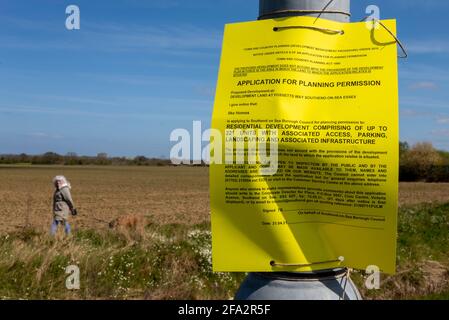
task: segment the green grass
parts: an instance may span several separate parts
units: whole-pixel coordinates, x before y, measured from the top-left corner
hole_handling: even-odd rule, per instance
[[[449,300],[449,291],[445,292],[443,292],[439,293],[431,294],[427,296],[422,297],[423,300]]]
[[[415,207],[403,208],[400,213],[399,218],[399,224],[398,231],[400,235],[398,244],[399,254],[399,259],[407,260],[408,259],[416,260],[425,259],[447,259],[449,251],[449,204],[434,206],[428,204]]]
[[[25,230],[0,237],[0,298],[8,299],[231,299],[246,274],[240,273],[213,273],[211,269],[211,243],[210,224],[203,223],[198,225],[169,224],[165,225],[149,224],[142,233],[134,230],[124,233],[118,230],[97,231],[91,230],[77,230],[71,238],[54,239],[47,235],[38,233],[33,230]],[[423,205],[401,208],[399,212],[398,239],[398,273],[393,276],[381,276],[381,290],[366,290],[363,284],[365,275],[356,271],[352,275],[365,299],[449,299],[449,204],[437,205]],[[80,267],[81,290],[70,291],[65,288],[65,268],[72,263]]]
[[[437,205],[426,204],[414,206],[404,207],[399,210],[398,222],[397,275],[381,277],[381,288],[377,290],[368,290],[364,289],[362,273],[356,274],[354,277],[365,298],[380,299],[447,299],[449,290],[449,203]]]
[[[126,237],[114,231],[97,232],[90,230],[76,232],[73,237],[56,240],[47,236],[27,231],[0,237],[0,298],[7,299],[230,299],[243,279],[244,274],[212,273],[211,268],[211,255],[209,226],[205,224],[195,226],[171,225],[160,226],[152,225],[146,228],[144,237],[137,241],[131,241]],[[65,288],[65,268],[72,264],[77,265],[80,269],[81,290],[70,291]]]

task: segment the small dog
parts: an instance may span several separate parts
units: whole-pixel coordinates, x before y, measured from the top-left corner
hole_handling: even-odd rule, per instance
[[[124,215],[118,217],[110,222],[109,223],[109,228],[114,229],[125,236],[130,241],[137,238],[143,239],[145,232],[145,227],[147,224],[146,218],[144,216],[135,214],[130,214]]]

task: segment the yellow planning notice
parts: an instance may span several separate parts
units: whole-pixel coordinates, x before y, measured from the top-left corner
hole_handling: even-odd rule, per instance
[[[216,132],[213,136],[216,148],[211,152],[210,187],[214,271],[307,271],[340,267],[349,267],[363,270],[372,265],[387,273],[395,273],[398,182],[398,104],[397,49],[394,38],[384,28],[370,29],[366,23],[342,23],[307,17],[286,18],[226,25],[212,123]],[[382,23],[395,35],[397,30],[395,20],[387,20]]]

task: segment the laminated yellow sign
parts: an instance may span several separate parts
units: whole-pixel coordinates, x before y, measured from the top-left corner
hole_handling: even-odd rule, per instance
[[[307,17],[286,18],[226,25],[212,123],[212,127],[221,133],[223,143],[212,154],[210,172],[210,193],[212,217],[213,271],[307,271],[347,266],[361,270],[373,265],[387,273],[395,273],[398,181],[398,123],[397,50],[394,39],[384,28],[371,28],[365,23],[342,23]],[[395,35],[396,29],[395,20],[387,20],[382,23]]]

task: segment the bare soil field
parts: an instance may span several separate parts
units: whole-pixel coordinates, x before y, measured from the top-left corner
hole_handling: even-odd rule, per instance
[[[72,185],[72,195],[79,215],[71,220],[74,227],[107,228],[109,222],[122,215],[144,215],[149,222],[161,224],[179,223],[189,225],[201,223],[209,220],[208,168],[198,167],[105,167],[86,166],[82,167],[56,166],[0,166],[0,233],[10,232],[27,226],[43,231],[48,229],[52,218],[52,198],[54,190],[52,180],[55,175],[65,175]]]
[[[423,203],[442,203],[449,202],[449,183],[400,183],[399,192],[399,206],[413,205]]]
[[[28,226],[41,231],[47,230],[51,222],[52,216],[51,210],[53,190],[52,179],[55,175],[64,174],[72,184],[72,195],[80,215],[72,219],[74,227],[108,228],[108,224],[119,216],[128,215],[142,215],[149,221],[160,225],[176,223],[190,225],[209,221],[208,167],[151,167],[67,166],[0,166],[0,233],[9,232]],[[400,183],[399,202],[400,206],[434,202],[449,202],[449,183]]]

